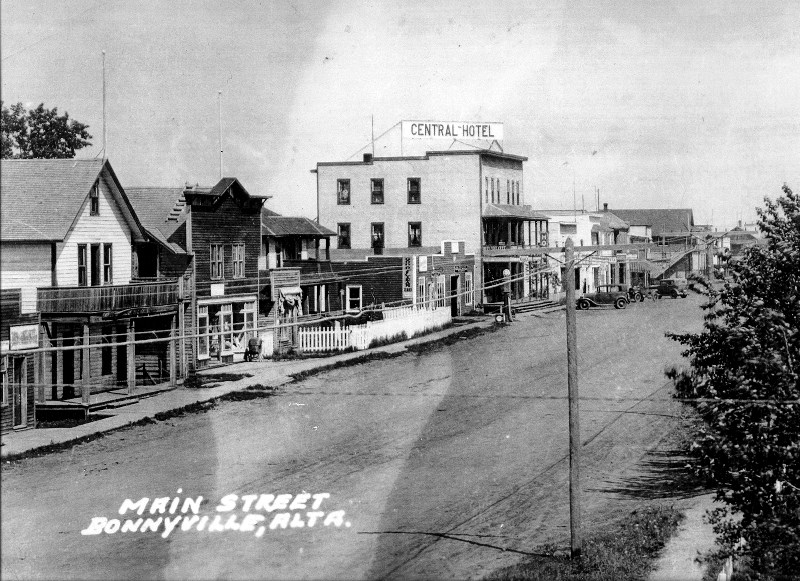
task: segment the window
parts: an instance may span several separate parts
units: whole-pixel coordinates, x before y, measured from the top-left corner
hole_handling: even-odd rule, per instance
[[[113,249],[112,244],[104,244],[103,251],[103,280],[104,284],[113,284]]]
[[[473,301],[474,286],[473,285],[473,273],[467,271],[464,276],[465,276],[465,288],[464,305],[472,305]]]
[[[103,346],[101,349],[101,375],[108,375],[112,374],[112,348],[110,344],[113,340],[112,334],[113,332],[113,327],[102,327],[102,340]]]
[[[337,182],[337,203],[340,205],[348,205],[351,203],[350,198],[350,179],[338,179]]]
[[[222,304],[218,315],[220,322],[220,328],[222,332],[221,336],[222,354],[230,354],[233,350],[233,315],[232,304]]]
[[[95,216],[99,215],[99,182],[96,182],[90,191],[89,197],[90,205],[90,215]]]
[[[384,179],[371,179],[371,204],[384,204]]]
[[[371,223],[371,246],[375,251],[376,254],[380,254],[384,246],[384,223]]]
[[[495,203],[495,181],[493,178],[491,181],[491,197],[492,203]]]
[[[577,235],[577,224],[569,224],[561,223],[560,226],[560,233],[563,235]]]
[[[350,223],[339,223],[337,226],[337,247],[340,249],[351,249],[351,228]]]
[[[436,307],[442,307],[446,306],[445,283],[445,276],[440,274],[437,279],[436,288]]]
[[[408,204],[417,204],[421,203],[421,182],[420,178],[408,178]]]
[[[409,239],[408,243],[409,247],[418,247],[422,246],[421,233],[421,222],[409,222],[408,226],[409,228]]]
[[[77,248],[78,276],[78,286],[88,286],[87,269],[87,244],[79,244]]]
[[[362,289],[361,285],[354,286],[348,285],[346,289],[346,307],[348,311],[360,311],[362,307]]]
[[[210,244],[210,273],[211,279],[222,279],[224,276],[224,248],[222,244]]]
[[[245,243],[238,243],[233,245],[232,249],[233,271],[233,278],[244,278],[245,274]]]
[[[486,177],[485,180],[485,203],[489,204],[489,184],[488,177]]]
[[[507,180],[507,204],[511,204],[511,187],[510,180]]]
[[[426,289],[426,284],[425,276],[418,277],[417,296],[417,302],[418,306],[425,307],[426,299],[425,293]]]
[[[209,329],[209,321],[208,306],[198,306],[198,359],[204,359],[209,357],[209,346],[210,342]]]

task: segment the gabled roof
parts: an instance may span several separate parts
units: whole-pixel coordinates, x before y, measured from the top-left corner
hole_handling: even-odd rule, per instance
[[[3,159],[0,168],[0,239],[4,241],[63,241],[68,234],[88,197],[90,190],[105,169],[121,196],[125,214],[137,227],[141,226],[135,213],[109,162],[101,159]]]
[[[688,233],[694,225],[692,209],[686,208],[682,209],[613,209],[614,214],[632,226],[651,226],[653,238],[660,236],[662,231],[670,232],[677,231]]]
[[[249,199],[260,200],[266,200],[272,197],[271,195],[259,194],[252,194],[246,190],[237,178],[228,177],[224,177],[216,184],[212,188],[204,187],[188,187],[184,189],[184,194],[187,198],[205,196],[215,198],[219,197],[230,191],[233,196],[243,196]]]
[[[326,237],[335,236],[336,233],[328,229],[305,217],[287,217],[278,215],[271,211],[265,210],[273,215],[267,215],[262,211],[261,223],[262,225],[262,235],[266,235],[276,237],[297,236],[318,237]]]
[[[533,220],[547,220],[547,216],[534,212],[530,206],[526,205],[521,206],[500,204],[488,204],[484,206],[483,217],[519,218]]]
[[[629,226],[627,222],[620,218],[612,212],[603,212],[601,220],[601,223],[603,227],[613,230],[628,230]]]
[[[185,240],[170,240],[174,233],[186,221],[185,204],[185,199],[183,195],[183,188],[147,187],[135,187],[126,189],[130,201],[146,231],[154,238],[175,253],[185,253]]]

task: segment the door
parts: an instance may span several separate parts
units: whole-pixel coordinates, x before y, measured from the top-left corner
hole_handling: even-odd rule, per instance
[[[91,271],[91,286],[99,286],[101,282],[100,274],[101,270],[101,261],[100,244],[92,244],[91,247],[90,261]]]
[[[127,348],[124,344],[117,346],[117,372],[116,377],[118,385],[127,385]],[[127,341],[126,327],[121,325],[117,327],[117,331],[116,342],[122,342]]]
[[[63,354],[62,374],[63,392],[62,399],[74,398],[75,364],[75,349],[64,349]],[[74,347],[74,336],[65,334],[62,343],[64,347]]]
[[[459,275],[451,275],[450,280],[450,298],[451,316],[455,317],[459,315]]]
[[[11,385],[13,412],[13,427],[21,427],[25,425],[25,415],[26,409],[25,400],[27,393],[26,379],[25,375],[26,365],[25,367],[26,359],[23,357],[12,357],[12,372]]]

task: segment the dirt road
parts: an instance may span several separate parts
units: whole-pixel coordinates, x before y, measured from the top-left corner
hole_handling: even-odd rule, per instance
[[[2,475],[2,578],[260,578],[474,578],[514,561],[545,543],[568,544],[566,355],[563,313],[526,318],[494,333],[424,353],[332,371],[288,386],[273,398],[225,403],[210,411],[123,431],[63,453],[6,465]],[[583,515],[587,528],[598,527],[634,502],[622,492],[640,468],[636,465],[676,424],[677,403],[670,401],[663,368],[680,362],[680,346],[664,338],[664,332],[700,329],[699,297],[635,304],[624,310],[578,312],[582,439]],[[164,539],[164,522],[158,531],[84,535],[94,517],[137,519],[137,514],[118,515],[123,499],[204,497],[199,515],[237,516],[239,526],[246,514],[263,514],[265,529],[218,531],[176,528]],[[244,511],[241,496],[292,494],[293,508],[261,496]],[[295,526],[268,528],[275,514],[288,511]],[[320,516],[313,527],[307,515],[314,500],[301,493],[318,494]],[[224,496],[238,495],[233,512],[216,511]],[[324,526],[323,520],[338,509],[345,516]],[[143,517],[171,517],[149,511]]]

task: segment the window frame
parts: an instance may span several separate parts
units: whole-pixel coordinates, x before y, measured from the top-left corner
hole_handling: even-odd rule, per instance
[[[233,273],[232,278],[237,279],[245,278],[245,243],[240,242],[232,244],[232,253]]]
[[[113,284],[113,246],[110,242],[103,245],[103,285],[109,285]]]
[[[345,298],[345,312],[360,312],[363,308],[363,285],[346,285]],[[351,289],[358,289],[358,308],[351,308],[351,301],[354,299],[351,295]]]
[[[220,243],[210,243],[210,252],[209,256],[210,276],[211,280],[224,280],[224,244]],[[214,253],[216,249],[218,253]]]
[[[100,194],[99,181],[95,182],[90,191],[89,196],[90,216],[100,216],[100,206],[99,202]]]
[[[77,244],[77,264],[78,286],[83,287],[88,287],[88,244]]]
[[[407,180],[407,204],[415,204],[413,205],[421,204],[421,177],[408,177]],[[416,199],[412,198],[412,183],[417,184]]]
[[[422,247],[422,222],[408,222],[408,247],[411,248]],[[415,226],[418,231],[418,237],[416,245],[413,243],[412,234],[412,230]]]
[[[446,283],[445,276],[446,275],[442,274],[437,277],[436,284],[436,307],[439,308],[445,307],[447,304],[446,287]]]
[[[381,249],[385,248],[385,238],[386,234],[385,229],[385,222],[372,222],[370,225],[370,240],[371,248],[374,249],[378,248]],[[380,227],[380,238],[376,238],[376,227]],[[375,243],[379,242],[380,244]]]
[[[337,249],[351,249],[351,242],[352,236],[351,223],[337,223]],[[346,241],[346,245],[341,243],[343,239],[342,232],[342,228],[346,228],[347,232]]]
[[[234,328],[232,303],[225,303],[220,305],[220,309],[218,313],[220,324],[220,355],[229,355],[234,353]],[[227,320],[229,328],[224,327]]]
[[[347,178],[341,178],[337,180],[337,205],[351,205],[352,193],[351,180]],[[342,197],[344,192],[346,192],[346,198]],[[346,189],[342,186],[346,185]]]
[[[464,275],[464,305],[472,305],[473,303],[474,285],[473,272],[465,272]]]
[[[210,359],[210,337],[211,339],[209,320],[209,312],[208,305],[199,305],[197,313],[197,327],[198,331],[197,344],[197,359],[201,360]],[[205,319],[205,329],[203,332],[201,323],[201,319]]]
[[[383,205],[385,199],[384,178],[371,178],[370,182],[371,204],[376,205]],[[380,198],[378,202],[376,195],[378,192],[376,189],[376,185],[380,185],[379,191]]]
[[[426,276],[418,276],[417,285],[417,305],[426,308]]]

